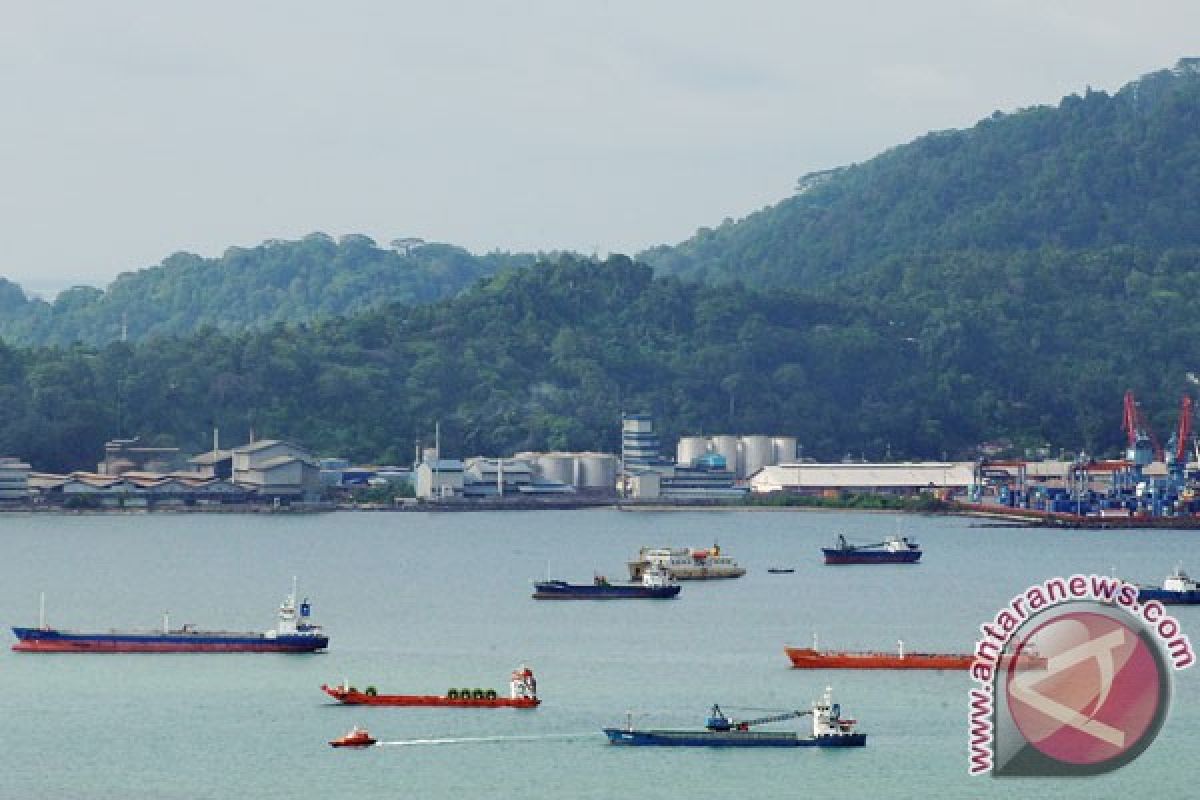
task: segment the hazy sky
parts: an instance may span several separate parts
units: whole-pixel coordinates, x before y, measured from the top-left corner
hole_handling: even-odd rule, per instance
[[[864,159],[932,129],[969,126],[990,112],[1052,102],[1088,86],[1108,90],[1195,52],[1200,4],[1192,2],[980,2],[756,2],[555,0],[548,2],[213,2],[6,2],[0,31],[0,181],[0,275],[40,292],[74,283],[105,284],[120,272],[152,265],[179,249],[217,256],[227,247],[307,234],[363,232],[383,243],[404,235],[460,244],[474,251],[559,249],[630,253],[754,211],[788,196],[798,175]]]

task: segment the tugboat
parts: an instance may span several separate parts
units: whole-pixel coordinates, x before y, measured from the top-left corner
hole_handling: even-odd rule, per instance
[[[541,702],[537,695],[537,684],[531,669],[523,665],[511,673],[509,697],[499,697],[495,689],[449,689],[445,695],[401,695],[379,694],[372,685],[361,691],[344,682],[341,686],[322,685],[320,689],[340,703],[348,705],[399,706],[431,706],[469,708],[495,708],[499,707],[536,708]]]
[[[604,576],[596,575],[592,584],[571,584],[561,580],[538,581],[534,583],[535,591],[531,597],[538,599],[605,599],[628,598],[672,598],[679,594],[681,587],[672,581],[671,576],[667,571],[656,566],[642,572],[640,583],[610,583]]]
[[[841,717],[840,705],[832,702],[832,689],[827,687],[821,699],[813,704],[810,711],[790,711],[750,720],[737,720],[729,718],[717,704],[713,706],[703,730],[651,729],[634,729],[630,715],[625,728],[604,728],[610,744],[632,746],[778,747],[861,747],[866,745],[866,733],[855,732],[856,720]],[[803,737],[792,731],[750,731],[751,727],[787,720],[812,715],[812,735]]]
[[[354,726],[349,732],[341,737],[329,741],[330,746],[336,748],[361,748],[375,745],[377,741],[367,730]]]
[[[628,563],[630,578],[635,581],[641,578],[643,572],[655,566],[669,571],[672,577],[679,580],[727,578],[736,578],[745,574],[746,570],[728,555],[723,555],[720,546],[715,543],[711,549],[674,548],[641,548],[636,558]]]
[[[836,547],[822,549],[825,565],[904,563],[914,563],[920,560],[922,552],[917,542],[907,537],[889,536],[882,542],[866,545],[857,545],[849,543],[842,534],[838,534]]]
[[[17,627],[11,628],[18,641],[11,649],[18,652],[121,653],[272,652],[283,653],[307,653],[325,650],[330,640],[320,626],[311,621],[311,607],[307,597],[300,602],[297,615],[297,593],[295,577],[291,592],[279,607],[277,628],[264,632],[238,632],[201,630],[190,624],[174,629],[170,628],[168,615],[164,613],[162,630],[86,632],[55,629],[46,624],[43,598],[38,628]]]
[[[1152,600],[1156,600],[1164,604],[1200,604],[1200,582],[1190,578],[1182,568],[1181,562],[1177,564],[1173,572],[1164,579],[1161,587],[1139,587],[1138,600],[1143,603]]]

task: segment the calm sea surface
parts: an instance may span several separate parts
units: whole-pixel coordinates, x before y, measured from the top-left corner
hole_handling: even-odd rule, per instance
[[[819,637],[823,646],[890,649],[900,637],[910,649],[968,650],[978,630],[1014,593],[1048,577],[1084,570],[1156,582],[1179,560],[1200,572],[1200,533],[1167,531],[1079,532],[973,528],[967,519],[822,512],[643,512],[583,511],[434,514],[216,515],[0,515],[0,624],[36,624],[39,592],[46,592],[49,623],[71,628],[156,627],[167,610],[173,623],[236,630],[266,630],[296,574],[332,640],[327,654],[48,655],[0,652],[0,798],[522,798],[1013,797],[1193,797],[1200,773],[1200,668],[1177,674],[1172,712],[1156,743],[1134,763],[1108,776],[1065,782],[1000,781],[966,776],[966,674],[791,670],[782,648]],[[713,701],[734,708],[805,708],[827,683],[870,737],[867,749],[854,751],[619,748],[607,746],[599,728],[623,722],[627,708],[646,726],[699,726]],[[530,599],[530,580],[547,574],[586,582],[594,571],[624,578],[624,563],[641,545],[710,546],[715,541],[751,571],[736,581],[688,582],[672,601],[544,602]],[[343,680],[392,692],[435,693],[462,686],[505,689],[509,671],[523,661],[535,668],[544,705],[536,711],[341,707],[319,692],[320,684]],[[897,531],[917,536],[927,552],[919,566],[821,567],[818,547],[839,533],[870,542]],[[357,723],[391,746],[338,752],[325,743]],[[1175,611],[1194,641],[1200,644],[1200,606]],[[795,566],[793,575],[768,575],[771,565]]]

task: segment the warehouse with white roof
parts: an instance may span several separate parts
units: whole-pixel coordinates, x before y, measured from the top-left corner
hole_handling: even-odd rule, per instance
[[[948,489],[961,492],[974,483],[975,462],[918,462],[914,463],[790,463],[763,467],[750,477],[751,491],[755,493],[785,492],[799,494],[820,494],[827,491],[842,491],[881,494],[913,494],[923,491]]]

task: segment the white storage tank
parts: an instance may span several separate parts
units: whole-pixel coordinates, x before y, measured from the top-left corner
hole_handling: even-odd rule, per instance
[[[740,437],[733,435],[718,435],[711,438],[713,451],[723,456],[726,462],[726,467],[737,475],[741,474],[740,467],[741,463],[740,446]]]
[[[796,437],[784,436],[778,436],[773,438],[773,444],[775,464],[782,464],[793,463],[796,461],[798,444]]]
[[[615,455],[604,453],[581,453],[576,457],[577,471],[577,488],[588,490],[614,491],[616,485],[617,459]]]
[[[709,438],[704,436],[685,436],[680,438],[677,447],[676,462],[681,466],[691,466],[694,461],[708,452],[709,448]]]
[[[536,464],[543,479],[568,485],[574,485],[576,457],[572,454],[566,453],[545,453],[539,455],[536,460]]]
[[[737,477],[744,478],[751,476],[764,467],[775,464],[774,447],[771,437],[764,435],[750,435],[742,438],[742,459]]]

